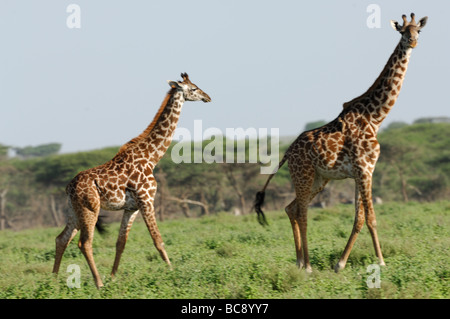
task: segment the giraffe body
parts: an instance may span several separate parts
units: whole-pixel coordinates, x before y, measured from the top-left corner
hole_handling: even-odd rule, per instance
[[[123,252],[130,228],[139,210],[147,226],[156,248],[165,262],[171,265],[157,226],[154,208],[154,198],[156,194],[157,184],[152,172],[156,165],[165,153],[171,142],[181,111],[184,101],[196,101],[211,102],[210,97],[189,80],[188,75],[184,73],[182,82],[168,81],[171,88],[152,122],[143,133],[122,146],[116,156],[105,164],[80,172],[68,185],[66,189],[69,199],[70,212],[68,218],[68,222],[64,230],[56,239],[56,254],[53,272],[58,273],[64,251],[77,232],[81,230],[79,246],[91,269],[97,288],[104,286],[94,263],[92,251],[92,244],[95,226],[98,219],[100,208],[111,211],[124,211],[118,239],[116,245],[116,255],[112,271],[113,276],[117,271],[121,256]]]
[[[303,133],[291,144],[279,165],[280,168],[287,160],[292,181],[295,189],[296,197],[286,208],[286,212],[290,220],[293,231],[297,257],[297,265],[311,271],[309,259],[307,240],[307,212],[308,206],[312,199],[325,187],[329,180],[336,180],[350,178],[355,179],[355,220],[350,237],[338,263],[335,268],[336,272],[344,268],[353,245],[365,221],[369,229],[375,250],[381,266],[384,262],[377,234],[375,214],[372,201],[372,175],[380,153],[380,146],[377,140],[377,133],[380,125],[395,103],[403,82],[412,49],[417,45],[418,34],[421,28],[425,26],[427,18],[423,18],[416,24],[413,13],[411,22],[406,21],[406,15],[402,16],[404,23],[401,27],[397,22],[391,21],[392,26],[402,34],[402,38],[392,54],[383,70],[372,86],[362,95],[344,104],[342,111],[336,119],[321,127]],[[265,222],[265,217],[261,209],[264,199],[265,190],[275,172],[268,179],[262,191],[258,192],[255,203],[255,208],[261,222]]]

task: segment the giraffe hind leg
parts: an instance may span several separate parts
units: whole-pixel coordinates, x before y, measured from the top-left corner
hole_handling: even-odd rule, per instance
[[[94,233],[100,211],[100,199],[94,195],[94,196],[89,197],[83,201],[72,201],[73,209],[77,220],[78,228],[80,231],[80,238],[78,242],[78,247],[85,257],[94,278],[95,284],[98,288],[102,287],[103,283],[94,261],[94,258],[92,248],[92,243],[94,239]]]
[[[309,170],[297,175],[295,173],[291,175],[296,183],[296,199],[286,208],[292,225],[296,247],[297,257],[297,265],[301,268],[304,266],[307,272],[312,272],[312,268],[310,264],[307,239],[307,217],[308,205],[317,194],[324,189],[329,180],[317,174],[313,170]]]
[[[80,232],[80,237],[79,241],[78,246],[81,251],[86,259],[92,273],[97,288],[103,287],[103,284],[98,271],[94,260],[92,246],[95,228],[96,223],[98,218],[99,208],[94,212],[86,208],[82,208],[79,220]]]
[[[308,245],[307,240],[307,208],[308,210],[307,204],[306,204],[301,201],[297,199],[297,222],[299,225],[301,238],[303,255],[305,268],[307,272],[312,272],[312,268],[310,264],[309,257]]]
[[[286,212],[290,220],[293,232],[297,259],[297,265],[299,269],[303,268],[304,264],[305,265],[303,252],[301,242],[301,235],[299,225],[296,218],[297,212],[297,203],[296,205],[297,200],[295,198],[285,209]]]

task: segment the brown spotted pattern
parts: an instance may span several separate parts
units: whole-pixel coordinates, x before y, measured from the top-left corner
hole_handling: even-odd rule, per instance
[[[391,25],[402,34],[402,38],[392,54],[383,70],[372,86],[362,95],[344,104],[343,110],[335,120],[319,128],[302,133],[292,144],[279,164],[280,168],[287,160],[290,173],[295,189],[296,197],[286,208],[293,230],[298,266],[305,267],[307,271],[312,271],[309,259],[307,240],[307,207],[316,194],[320,192],[330,180],[353,178],[355,182],[355,222],[349,239],[340,259],[335,268],[336,272],[344,268],[353,245],[365,221],[369,229],[377,257],[381,265],[384,265],[376,228],[376,220],[372,200],[372,175],[381,150],[377,138],[377,132],[381,123],[386,117],[393,106],[399,94],[405,75],[412,49],[416,46],[418,34],[427,21],[426,17],[415,23],[413,13],[411,22],[406,22],[406,16],[403,16],[404,25],[400,26],[394,20]],[[273,176],[271,174],[262,191],[258,193],[255,208],[258,214],[262,214],[260,207],[263,201],[265,189]]]
[[[188,75],[184,73],[182,82],[169,81],[170,89],[154,119],[144,132],[121,147],[117,155],[105,164],[80,172],[68,185],[66,189],[69,200],[70,211],[66,227],[56,239],[56,254],[53,272],[58,273],[64,251],[79,229],[80,231],[79,247],[84,255],[90,267],[97,287],[104,286],[93,259],[92,244],[95,226],[98,219],[100,208],[111,211],[124,210],[123,217],[116,246],[116,255],[112,271],[112,275],[116,274],[129,231],[138,211],[140,211],[147,226],[156,248],[165,262],[170,265],[170,261],[164,247],[162,239],[156,223],[154,208],[154,200],[157,188],[157,184],[153,174],[154,168],[169,147],[181,113],[181,109],[185,101],[198,101],[211,102],[210,97],[189,80]]]

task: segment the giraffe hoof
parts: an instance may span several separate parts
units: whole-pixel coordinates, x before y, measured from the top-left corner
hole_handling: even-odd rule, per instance
[[[341,270],[345,268],[345,264],[341,264],[339,261],[335,266],[334,268],[335,272],[336,273],[337,273]]]

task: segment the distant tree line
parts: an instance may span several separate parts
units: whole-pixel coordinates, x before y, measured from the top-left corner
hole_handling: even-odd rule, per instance
[[[59,226],[65,222],[67,206],[65,186],[78,172],[101,164],[111,159],[120,147],[111,147],[93,151],[68,154],[57,154],[62,146],[58,144],[48,144],[44,146],[22,148],[15,158],[8,158],[8,147],[0,145],[0,229],[20,229],[41,226]],[[449,198],[450,192],[450,125],[446,123],[416,123],[411,125],[400,123],[393,123],[380,132],[378,138],[381,145],[381,155],[374,174],[373,195],[385,201],[432,201]],[[158,190],[155,202],[157,216],[161,219],[172,218],[178,216],[193,217],[224,212],[236,214],[248,214],[251,210],[255,194],[266,181],[267,175],[260,175],[260,163],[207,163],[175,164],[170,157],[172,145],[155,169],[154,174],[158,182]],[[295,197],[287,166],[285,164],[270,183],[267,193],[266,209],[282,209]],[[354,198],[354,185],[352,179],[343,181],[332,181],[322,193],[318,195],[314,203],[319,203],[323,206],[341,203],[351,203]],[[101,212],[114,220],[120,220],[122,214]],[[282,143],[279,150],[281,158],[290,143]],[[323,120],[309,125],[308,130],[323,124]],[[196,147],[206,147],[206,142],[202,146],[191,144],[192,150]],[[245,154],[248,158],[248,147]]]

